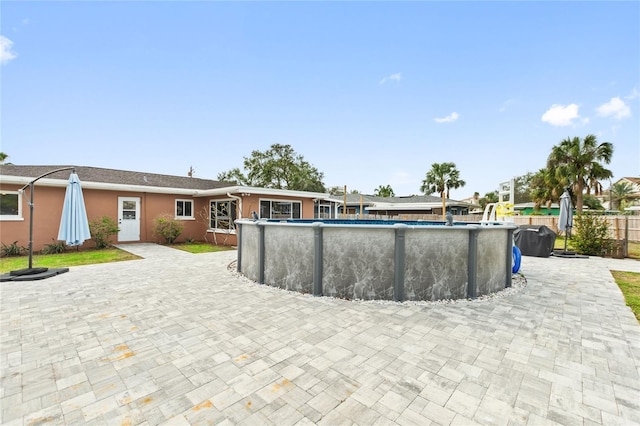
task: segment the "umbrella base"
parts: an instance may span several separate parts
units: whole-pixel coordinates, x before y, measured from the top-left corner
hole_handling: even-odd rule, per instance
[[[29,281],[45,279],[62,273],[68,272],[70,268],[58,268],[54,269],[44,268],[27,268],[25,269],[17,270],[4,274],[0,275],[0,282],[13,281]]]
[[[580,255],[575,252],[571,251],[561,250],[554,250],[552,254],[552,256],[556,257],[569,258],[588,258],[588,256],[584,255]]]

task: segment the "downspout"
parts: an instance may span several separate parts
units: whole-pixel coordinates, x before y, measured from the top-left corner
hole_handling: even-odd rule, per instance
[[[233,195],[231,193],[227,192],[227,196],[234,199],[238,201],[238,208],[236,214],[236,219],[242,219],[242,197]]]

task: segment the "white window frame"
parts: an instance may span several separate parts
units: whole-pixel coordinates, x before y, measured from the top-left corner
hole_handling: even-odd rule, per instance
[[[194,202],[193,200],[185,199],[175,199],[174,208],[175,206],[175,218],[178,220],[195,220],[194,213]],[[191,215],[188,216],[183,214],[184,215],[179,215],[178,212],[178,203],[180,202],[185,203],[189,203],[191,206]],[[183,205],[183,209],[184,211],[184,207]]]
[[[21,191],[2,191],[2,196],[11,195],[17,195],[18,211],[17,215],[4,215],[0,214],[0,221],[24,221],[22,207],[22,195]]]
[[[220,220],[228,220],[230,228],[217,228],[218,220],[217,214],[215,217],[212,217],[214,213],[218,211],[217,206],[218,203],[226,203],[235,204],[235,212],[237,216],[238,209],[238,203],[236,199],[213,199],[209,201],[209,230],[217,233],[236,234],[235,222],[236,218],[232,217],[221,217]],[[232,214],[231,207],[230,210],[229,214]],[[215,207],[213,206],[215,202]]]
[[[303,215],[302,212],[302,200],[277,199],[273,199],[261,198],[259,201],[259,217],[266,219],[272,219],[271,215],[273,211],[272,203],[287,203],[291,204],[290,215],[289,219],[296,219],[293,216],[294,209],[293,208],[293,204],[295,203],[299,204],[299,209],[300,217],[297,218],[301,219]],[[262,214],[262,202],[270,202],[269,209],[269,217],[264,217]],[[275,218],[284,220],[287,218]]]
[[[321,201],[316,204],[316,208],[315,212],[316,216],[315,218],[326,219],[331,219],[335,218],[334,211],[334,207],[331,202],[325,201]],[[327,213],[323,212],[323,210],[327,210]]]

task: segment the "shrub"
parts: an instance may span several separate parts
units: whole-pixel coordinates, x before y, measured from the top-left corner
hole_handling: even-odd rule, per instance
[[[57,254],[65,252],[67,247],[65,243],[66,242],[53,240],[53,242],[49,244],[45,245],[45,246],[41,251],[42,254]]]
[[[95,243],[97,249],[103,249],[109,247],[111,243],[110,237],[118,233],[119,229],[115,220],[108,216],[104,216],[93,220],[89,223],[91,238]]]
[[[581,254],[602,256],[605,251],[609,248],[610,243],[607,239],[608,233],[608,224],[606,220],[603,216],[599,216],[586,213],[582,213],[577,215],[574,219],[574,227],[573,225],[574,234],[572,238],[574,246],[577,252]]]
[[[12,244],[8,245],[2,243],[2,246],[0,250],[0,253],[2,257],[16,256],[19,256],[23,254],[27,251],[27,248],[18,245],[16,240]]]
[[[155,219],[155,224],[154,233],[164,238],[167,244],[172,244],[182,232],[184,227],[183,223],[180,222],[172,217],[168,215],[163,215]]]

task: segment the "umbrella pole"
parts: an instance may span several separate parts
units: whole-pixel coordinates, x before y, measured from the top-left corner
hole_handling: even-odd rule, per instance
[[[21,190],[22,192],[28,185],[30,192],[30,199],[29,203],[30,213],[29,233],[29,237],[28,252],[29,250],[28,268],[29,270],[33,269],[32,267],[33,249],[33,222],[34,200],[34,188],[35,182],[42,178],[54,173],[67,170],[75,170],[75,167],[65,167],[48,172],[40,176],[33,180],[28,184],[24,186]]]
[[[30,210],[29,236],[28,251],[29,251],[28,268],[32,270],[32,265],[33,243],[33,221],[34,199],[34,181],[29,184],[30,196],[29,206]]]

